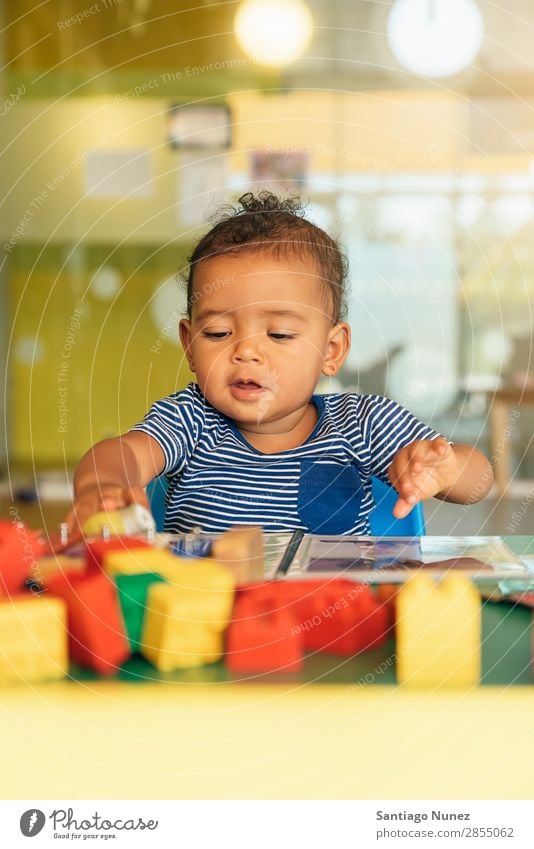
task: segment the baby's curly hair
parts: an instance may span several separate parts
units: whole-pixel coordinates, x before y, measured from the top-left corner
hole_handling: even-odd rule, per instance
[[[247,192],[238,199],[239,207],[224,207],[216,214],[213,228],[200,240],[189,259],[189,272],[187,278],[187,300],[189,317],[194,301],[194,276],[196,268],[201,261],[228,253],[252,252],[257,251],[266,253],[277,258],[297,257],[302,260],[314,259],[331,303],[331,318],[335,324],[346,316],[345,291],[348,265],[338,243],[323,230],[305,219],[303,205],[297,197],[291,197],[283,200],[266,190],[255,193]]]

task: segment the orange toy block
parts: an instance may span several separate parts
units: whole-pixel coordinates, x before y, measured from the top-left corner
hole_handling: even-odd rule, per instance
[[[112,581],[103,573],[81,575],[80,574],[56,574],[50,578],[47,585],[51,595],[61,597],[67,603],[69,636],[69,653],[71,660],[83,667],[91,668],[103,675],[114,674],[130,654],[129,642],[125,632],[116,589]]]
[[[217,539],[213,541],[211,549],[211,556],[235,575],[237,585],[264,580],[264,556],[263,535],[260,527],[236,527],[224,533]]]
[[[44,550],[44,541],[41,541],[41,532],[29,530],[22,522],[15,522],[7,520],[0,520],[0,588],[8,595],[20,592],[23,588],[24,583],[27,578],[32,577],[32,573],[37,567],[39,558]]]
[[[262,599],[259,594],[255,597],[242,597],[235,605],[232,621],[226,635],[225,664],[231,671],[245,673],[274,671],[291,672],[301,669],[303,664],[303,646],[302,633],[288,610],[283,607],[277,608],[272,595]]]
[[[389,630],[394,632],[396,617],[396,609],[397,597],[399,590],[402,585],[396,584],[378,584],[374,589],[375,598],[380,606],[384,607],[387,613]]]
[[[21,596],[15,596],[8,600],[0,601],[0,685],[16,681],[34,682],[65,677],[67,670],[67,611],[63,600],[44,597],[32,598]]]
[[[175,572],[173,583],[157,583],[148,587],[147,606],[141,639],[141,653],[159,669],[163,671],[189,667],[218,660],[222,656],[223,642],[222,633],[229,623],[233,605],[235,578],[227,569],[210,560],[178,561],[181,568],[180,580]]]

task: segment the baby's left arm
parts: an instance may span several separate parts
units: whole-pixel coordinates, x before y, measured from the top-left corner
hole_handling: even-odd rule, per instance
[[[474,503],[482,499],[489,491],[493,482],[493,472],[490,463],[482,453],[471,446],[464,444],[451,445],[442,436],[433,440],[416,440],[398,451],[388,470],[389,481],[400,495],[393,512],[398,519],[407,515],[418,501],[434,496],[447,501],[465,504]]]

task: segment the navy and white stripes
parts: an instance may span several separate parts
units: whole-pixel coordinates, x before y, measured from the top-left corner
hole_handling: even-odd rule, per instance
[[[207,532],[221,532],[237,524],[256,524],[268,531],[290,531],[298,529],[313,533],[369,534],[368,516],[373,506],[370,479],[373,474],[387,482],[387,470],[398,450],[416,439],[434,439],[438,434],[392,400],[373,395],[337,394],[312,397],[319,417],[316,427],[303,445],[277,454],[263,454],[248,444],[235,425],[207,402],[196,384],[189,384],[187,388],[155,403],[142,421],[133,428],[148,434],[160,444],[166,459],[164,472],[170,481],[165,526],[167,531],[184,532],[197,525]]]

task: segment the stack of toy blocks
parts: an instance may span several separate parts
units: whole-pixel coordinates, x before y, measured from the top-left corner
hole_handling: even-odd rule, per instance
[[[75,663],[104,675],[115,674],[132,652],[139,652],[164,673],[220,660],[224,652],[227,666],[235,673],[289,672],[301,668],[305,651],[348,657],[383,645],[393,626],[392,610],[396,607],[397,665],[398,679],[401,684],[428,687],[441,685],[472,686],[479,681],[481,660],[481,605],[477,589],[463,576],[452,575],[438,582],[427,575],[416,575],[400,588],[383,588],[375,593],[368,586],[340,579],[259,582],[263,573],[261,533],[258,529],[236,529],[220,537],[212,546],[211,557],[184,558],[134,537],[87,540],[84,562],[73,568],[47,569],[41,594],[34,578],[43,546],[38,534],[15,522],[0,521],[0,684],[17,680],[37,681],[66,675],[68,656]]]
[[[116,546],[104,553],[101,562],[105,573],[114,579],[118,589],[121,608],[132,650],[138,650],[161,671],[170,671],[216,661],[221,657],[223,648],[223,634],[231,617],[236,579],[233,572],[211,559],[183,559],[164,550],[153,548],[137,548],[132,551]]]

